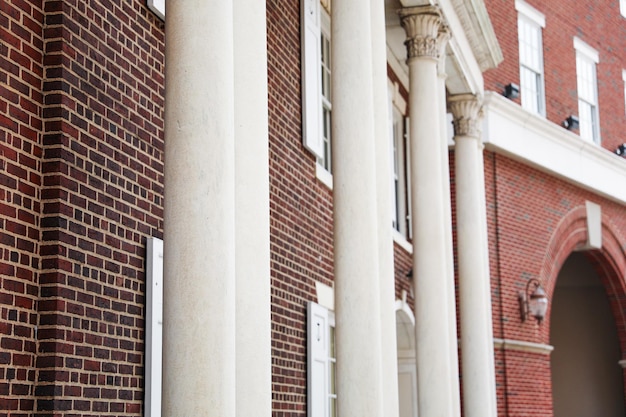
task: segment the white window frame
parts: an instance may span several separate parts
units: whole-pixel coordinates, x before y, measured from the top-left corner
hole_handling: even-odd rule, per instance
[[[399,91],[399,85],[388,80],[389,106],[389,112],[391,175],[392,225],[394,232],[394,239],[403,246],[411,246],[408,242],[411,238],[410,193],[409,146],[408,135],[408,119],[406,115],[407,104]]]
[[[540,115],[545,116],[546,111],[545,107],[545,89],[544,72],[542,31],[546,24],[545,16],[540,12],[522,0],[516,0],[515,5],[518,15],[518,41],[520,68],[520,87],[522,107],[527,110]]]
[[[317,165],[316,172],[320,179],[332,189],[332,146],[331,123],[332,118],[331,75],[331,44],[330,17],[326,11],[322,7],[321,14],[320,37],[320,49],[321,49],[319,66],[320,70],[320,94],[321,128],[320,132],[323,145],[323,150],[322,155],[317,157]]]
[[[162,368],[163,298],[163,240],[149,236],[146,246],[146,326],[145,349],[145,396],[144,401],[145,417],[161,417]]]
[[[624,113],[626,116],[626,70],[622,70],[622,78],[624,83],[624,87],[623,91],[624,95]]]
[[[309,302],[307,308],[307,396],[308,417],[336,417],[336,402],[337,398],[336,385],[333,380],[336,368],[336,358],[334,352],[334,329],[335,325],[334,312],[321,305],[314,302]]]
[[[331,107],[330,96],[323,97],[323,87],[330,95],[330,85],[322,86],[324,81],[329,81],[329,77],[322,77],[323,69],[330,71],[330,62],[325,63],[321,62],[324,56],[330,59],[330,50],[322,51],[322,44],[324,40],[330,41],[330,17],[327,11],[322,7],[319,0],[302,0],[301,17],[302,37],[301,42],[302,56],[302,133],[304,146],[316,156],[316,176],[327,186],[332,189],[332,178],[330,132],[330,118],[324,115],[330,115]],[[329,53],[323,55],[323,51]]]
[[[578,103],[579,131],[581,138],[597,144],[601,144],[597,82],[597,65],[599,62],[599,53],[579,38],[574,37],[574,46],[576,53],[576,60]]]
[[[147,5],[150,10],[158,16],[161,20],[165,20],[165,0],[147,0]]]
[[[623,17],[626,17],[626,0],[620,0],[620,12]]]

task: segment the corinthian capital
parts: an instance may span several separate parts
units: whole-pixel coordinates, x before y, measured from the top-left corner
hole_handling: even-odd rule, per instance
[[[442,25],[439,31],[438,35],[439,47],[439,51],[438,72],[440,76],[445,78],[446,74],[445,70],[446,52],[446,48],[447,44],[451,37],[450,31],[448,25]]]
[[[430,6],[424,7],[413,7],[400,9],[398,13],[400,17],[402,25],[407,35],[407,40],[404,42],[407,47],[408,61],[413,58],[424,57],[437,59],[440,53],[440,44],[441,40],[438,35],[442,20],[438,9]]]
[[[453,121],[455,136],[468,136],[478,138],[480,137],[479,122],[482,116],[482,103],[479,97],[472,94],[462,94],[448,97],[448,104],[453,116]]]

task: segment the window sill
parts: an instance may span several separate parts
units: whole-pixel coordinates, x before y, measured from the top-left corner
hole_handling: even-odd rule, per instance
[[[392,228],[393,241],[406,251],[407,253],[412,254],[413,252],[413,248],[412,243],[409,242],[406,238],[406,237],[396,230]]]
[[[333,190],[333,178],[332,174],[328,171],[321,165],[318,163],[316,163],[316,177],[327,187],[331,190]]]

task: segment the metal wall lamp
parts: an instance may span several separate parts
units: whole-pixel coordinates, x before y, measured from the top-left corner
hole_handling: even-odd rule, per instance
[[[575,130],[579,128],[579,119],[578,117],[574,115],[570,115],[563,123],[563,125],[566,129],[571,130]]]
[[[520,291],[518,296],[520,307],[521,320],[523,322],[527,320],[530,315],[535,318],[540,325],[546,315],[548,304],[548,298],[544,290],[537,279],[531,278],[528,282],[524,293]]]
[[[512,83],[511,83],[507,85],[506,84],[503,94],[506,98],[512,99],[516,99],[519,98],[520,90],[520,89],[519,85]]]

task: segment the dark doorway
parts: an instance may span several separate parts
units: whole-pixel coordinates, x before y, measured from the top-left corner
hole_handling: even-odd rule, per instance
[[[554,350],[551,357],[551,365],[554,411],[554,417],[588,417],[592,416],[613,417],[622,417],[626,415],[624,404],[624,395],[620,348],[615,322],[605,290],[600,279],[590,263],[582,253],[574,253],[567,258],[558,276],[552,302],[550,336]]]

